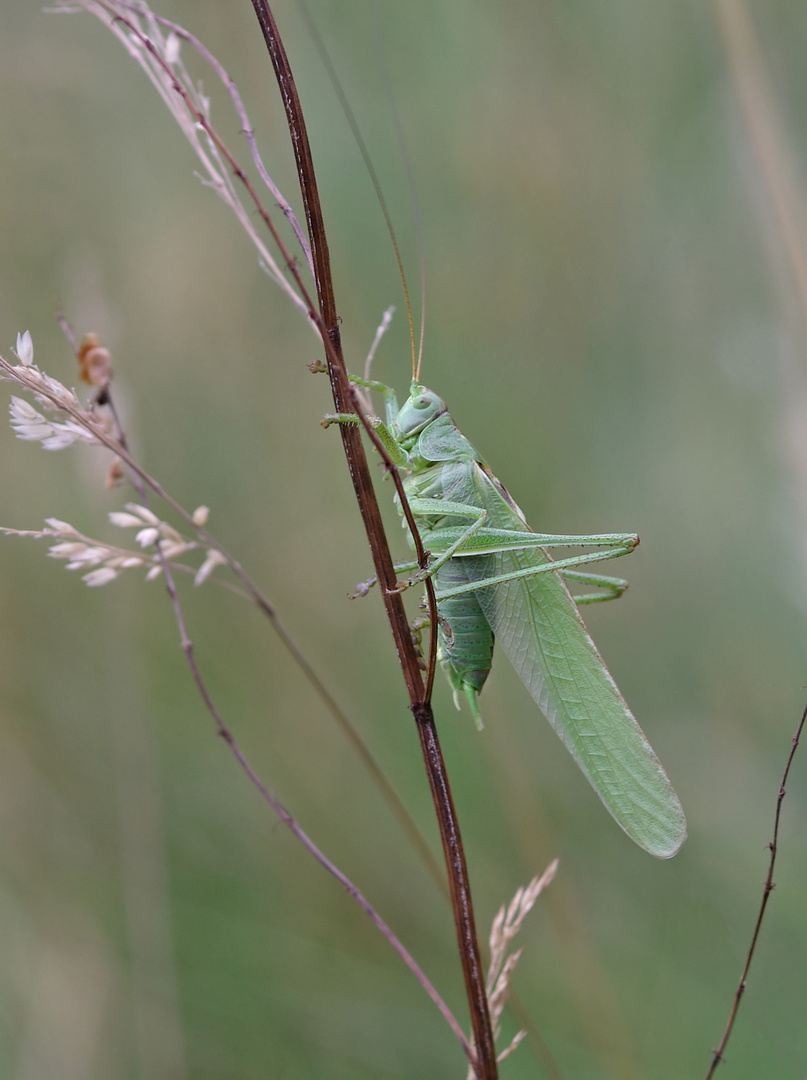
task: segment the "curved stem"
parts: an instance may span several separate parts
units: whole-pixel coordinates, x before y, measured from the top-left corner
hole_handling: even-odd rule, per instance
[[[358,427],[351,424],[339,424],[340,431],[353,485],[372,553],[373,560],[417,726],[444,849],[476,1050],[475,1068],[479,1080],[498,1080],[496,1055],[473,914],[472,901],[461,837],[433,718],[402,600],[395,590],[395,573]],[[330,342],[324,341],[336,413],[354,412],[350,385],[342,355],[327,241],[310,146],[293,75],[272,12],[266,0],[252,0],[272,62],[287,115],[310,238],[320,316]]]

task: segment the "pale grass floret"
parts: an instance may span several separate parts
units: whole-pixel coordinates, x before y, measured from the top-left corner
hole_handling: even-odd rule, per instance
[[[84,576],[82,580],[90,587],[102,586],[112,580],[117,576],[117,571],[113,568],[106,566],[90,572]]]
[[[170,32],[167,36],[165,40],[164,58],[167,64],[173,66],[179,60],[180,48],[180,40],[174,32]]]
[[[131,513],[121,512],[110,512],[108,516],[110,523],[120,528],[135,527],[140,528],[142,524],[142,519]]]
[[[19,360],[22,366],[31,366],[33,362],[33,347],[31,333],[27,330],[23,333],[17,333],[15,354]]]
[[[508,907],[502,906],[494,919],[489,940],[491,957],[486,983],[486,990],[494,1037],[498,1038],[501,1031],[500,1021],[509,993],[509,985],[512,973],[522,953],[520,949],[508,955],[508,949],[540,894],[554,879],[558,866],[558,859],[551,862],[542,875],[536,877],[525,887],[519,888]],[[522,1030],[517,1033],[510,1043],[498,1056],[497,1060],[502,1061],[513,1052],[527,1033]],[[469,1068],[467,1080],[474,1080],[474,1070]]]
[[[194,578],[194,585],[198,586],[204,583],[217,566],[226,564],[227,560],[217,549],[210,549],[204,561],[197,572]]]
[[[114,524],[118,524],[122,527],[126,527],[130,525],[137,527],[141,527],[143,523],[153,526],[158,526],[160,523],[159,519],[149,508],[144,505],[130,502],[126,504],[126,509],[131,516],[131,520],[124,523],[119,522],[113,519],[113,515],[110,513],[110,521]]]
[[[143,548],[149,547],[156,543],[159,536],[159,530],[154,527],[148,527],[140,530],[136,535],[135,540]]]

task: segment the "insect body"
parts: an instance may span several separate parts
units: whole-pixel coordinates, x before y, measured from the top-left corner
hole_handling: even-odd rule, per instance
[[[533,533],[510,495],[454,423],[441,398],[415,381],[405,404],[399,408],[393,390],[380,383],[353,380],[384,394],[387,422],[376,421],[376,430],[395,464],[409,471],[403,486],[430,563],[411,580],[433,576],[439,616],[438,657],[449,678],[457,701],[464,694],[479,725],[478,697],[491,666],[494,637],[616,821],[644,849],[661,858],[674,855],[687,835],[683,810],[665,772],[606,667],[579,614],[577,604],[619,596],[627,583],[580,570],[580,566],[630,553],[639,541],[635,535],[562,536]],[[592,546],[595,551],[556,560],[551,559],[547,547]],[[572,598],[564,578],[600,587],[607,591]]]

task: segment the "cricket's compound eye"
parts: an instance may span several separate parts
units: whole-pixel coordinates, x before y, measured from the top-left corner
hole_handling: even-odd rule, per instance
[[[414,434],[440,415],[445,411],[445,404],[438,396],[428,389],[417,384],[413,384],[409,398],[400,411],[397,418],[397,423],[400,431],[404,434]]]

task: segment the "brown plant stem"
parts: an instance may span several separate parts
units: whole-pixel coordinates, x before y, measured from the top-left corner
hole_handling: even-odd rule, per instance
[[[418,567],[424,571],[428,564],[428,554],[425,550],[398,470],[370,421],[359,409],[355,411],[366,433],[384,462],[386,468],[394,483],[402,512],[414,544]],[[427,577],[424,581],[426,591],[429,620],[431,628],[429,655],[423,697],[423,702],[431,702],[437,655],[437,634],[438,616],[436,596],[432,577]],[[358,397],[355,388],[351,385],[351,394],[355,407]]]
[[[426,697],[417,655],[400,595],[396,591],[394,570],[359,431],[354,425],[340,424],[340,432],[355,493],[361,513],[422,746],[448,870],[457,933],[477,1055],[475,1067],[479,1080],[497,1080],[497,1062],[474,920],[472,902],[460,832],[436,732],[431,707]],[[291,69],[272,12],[266,0],[252,0],[276,74],[288,121],[309,232],[320,315],[332,348],[325,347],[336,413],[354,412],[350,385],[342,356],[327,242],[312,157],[304,119]]]

